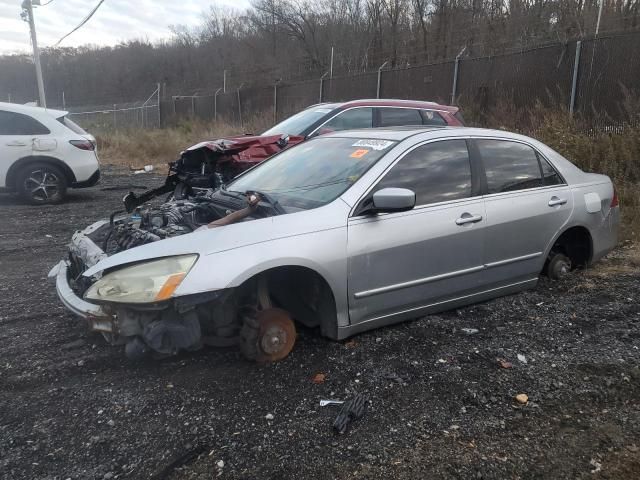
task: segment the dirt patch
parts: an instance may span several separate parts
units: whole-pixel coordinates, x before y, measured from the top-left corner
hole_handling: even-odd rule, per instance
[[[101,186],[74,192],[64,205],[40,208],[21,205],[12,196],[0,196],[0,478],[13,479],[85,479],[132,478],[180,479],[359,478],[439,478],[640,479],[640,303],[640,272],[633,248],[622,248],[588,272],[576,273],[560,285],[542,280],[535,290],[360,335],[345,344],[319,338],[314,331],[302,330],[293,354],[279,364],[258,366],[245,362],[235,350],[208,349],[158,362],[128,364],[119,348],[110,347],[62,308],[46,278],[47,272],[64,254],[71,232],[120,207],[124,187],[158,184],[163,177],[124,174],[107,169]],[[372,400],[369,413],[344,436],[336,437],[330,429],[338,408],[318,406],[320,398],[348,398],[355,392],[367,393]],[[520,406],[513,396],[526,392],[529,402]],[[504,358],[512,368],[500,368],[495,358]],[[323,382],[313,382],[317,373],[324,373]],[[462,328],[478,329],[478,333],[465,333]]]

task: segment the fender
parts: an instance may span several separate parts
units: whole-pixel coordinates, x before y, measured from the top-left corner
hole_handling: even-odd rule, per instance
[[[15,188],[15,178],[21,169],[31,163],[49,163],[61,169],[65,176],[69,185],[76,182],[76,178],[73,172],[69,166],[58,158],[47,156],[30,155],[19,159],[11,165],[7,173],[5,181],[7,188]]]

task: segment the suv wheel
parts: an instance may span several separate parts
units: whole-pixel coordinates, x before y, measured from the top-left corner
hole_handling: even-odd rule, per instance
[[[24,200],[32,204],[41,204],[58,203],[63,200],[66,195],[67,185],[67,181],[60,169],[54,166],[42,163],[44,164],[32,164],[26,167],[19,172],[16,183],[17,190]]]

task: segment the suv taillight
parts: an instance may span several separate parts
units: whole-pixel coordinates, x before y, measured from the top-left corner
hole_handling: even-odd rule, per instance
[[[71,140],[68,142],[77,148],[84,150],[93,151],[95,148],[95,146],[91,141],[87,140]]]
[[[619,206],[619,200],[616,191],[614,187],[613,194],[613,195],[610,206],[611,208]]]

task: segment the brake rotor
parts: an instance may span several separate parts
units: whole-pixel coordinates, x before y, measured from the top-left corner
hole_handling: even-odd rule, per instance
[[[258,361],[267,362],[274,362],[285,358],[291,351],[295,343],[296,335],[296,331],[294,323],[288,312],[284,310],[276,308],[268,308],[257,313],[257,319],[259,326],[257,342],[258,348]]]

